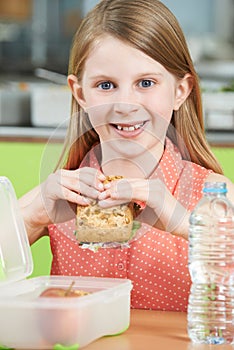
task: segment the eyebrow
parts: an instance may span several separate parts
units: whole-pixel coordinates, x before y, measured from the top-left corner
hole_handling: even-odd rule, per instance
[[[101,75],[96,75],[89,77],[89,80],[104,79],[110,79],[110,76],[109,75],[99,74]]]
[[[147,76],[157,76],[162,77],[163,75],[164,74],[157,72],[159,73],[155,72],[143,72],[138,75],[137,74],[137,79]],[[98,75],[94,75],[90,77],[89,76],[89,80],[104,79],[109,79],[107,80],[115,79],[109,75],[103,74],[96,74]]]

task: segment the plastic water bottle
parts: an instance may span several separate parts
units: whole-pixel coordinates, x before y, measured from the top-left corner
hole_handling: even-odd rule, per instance
[[[229,344],[234,343],[234,208],[230,201],[226,197],[227,189],[225,183],[219,182],[216,183],[206,182],[203,191],[203,197],[199,202],[190,216],[189,229],[189,269],[192,282],[189,299],[188,308],[188,334],[193,343],[214,344]]]

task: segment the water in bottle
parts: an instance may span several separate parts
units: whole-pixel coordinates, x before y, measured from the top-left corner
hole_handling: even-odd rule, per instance
[[[189,299],[188,308],[188,333],[190,338],[194,343],[213,344],[229,344],[234,343],[234,207],[226,196],[227,191],[226,184],[221,182],[216,183],[206,182],[203,191],[203,197],[190,215],[189,230],[189,269],[192,282]]]

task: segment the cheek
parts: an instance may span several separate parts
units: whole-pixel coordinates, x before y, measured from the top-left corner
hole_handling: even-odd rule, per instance
[[[169,125],[172,116],[174,104],[174,100],[172,96],[169,95],[165,97],[165,95],[162,96],[154,99],[154,101],[152,104],[153,109],[151,109],[154,115],[156,120],[161,120],[168,123]]]
[[[86,108],[90,108],[91,106],[95,105],[95,100],[91,93],[90,94],[90,90],[85,88],[83,90],[83,98],[85,102],[86,106]]]
[[[164,97],[162,97],[162,102],[164,106],[165,116],[168,120],[168,118],[170,119],[173,112],[175,103],[176,97],[175,85],[173,84],[172,83],[164,93]]]
[[[113,109],[111,105],[105,104],[101,105],[93,105],[92,107],[88,107],[87,110],[87,112],[89,116],[90,121],[94,128],[97,129],[103,128],[108,122],[108,119],[109,121]]]

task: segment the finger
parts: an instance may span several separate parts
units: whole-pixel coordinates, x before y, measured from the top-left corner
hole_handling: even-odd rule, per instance
[[[105,199],[109,197],[113,198],[114,199],[119,199],[131,201],[131,200],[135,199],[135,190],[136,182],[132,181],[130,181],[127,179],[120,179],[122,180],[115,181],[110,184],[110,186],[103,186],[105,187],[105,191],[100,194],[98,198],[101,200]]]
[[[75,192],[68,190],[70,189],[64,188],[63,189],[63,199],[69,202],[78,204],[83,205],[89,205],[90,203],[90,199],[82,195]]]
[[[53,174],[49,176],[47,181],[41,186],[41,192],[43,200],[46,205],[47,201],[52,202],[56,201],[61,200],[67,201],[73,203],[77,203],[85,205],[89,204],[89,199],[83,196],[75,191],[71,190],[68,186],[61,185],[61,178],[60,178],[54,174]],[[65,183],[67,182],[63,179]]]
[[[77,169],[78,178],[80,181],[97,189],[98,190],[103,190],[104,188],[103,181],[105,181],[106,177],[105,175],[98,170],[97,169],[89,168],[85,167],[87,168],[82,168],[78,170]]]
[[[99,201],[98,204],[101,208],[108,208],[119,205],[127,203],[126,202],[126,200],[114,200],[111,198],[107,198],[109,199]]]
[[[71,178],[71,184],[72,182],[74,186],[78,183],[76,182],[81,182],[93,187],[97,189],[98,190],[103,190],[103,182],[106,178],[105,175],[98,170],[93,168],[85,167],[73,171],[69,170],[64,170],[64,168],[61,172],[61,175],[66,177]]]
[[[95,199],[97,198],[100,192],[92,186],[89,185],[84,182],[83,182],[76,177],[64,176],[59,178],[59,184],[63,187],[68,189],[69,190],[82,195]]]

